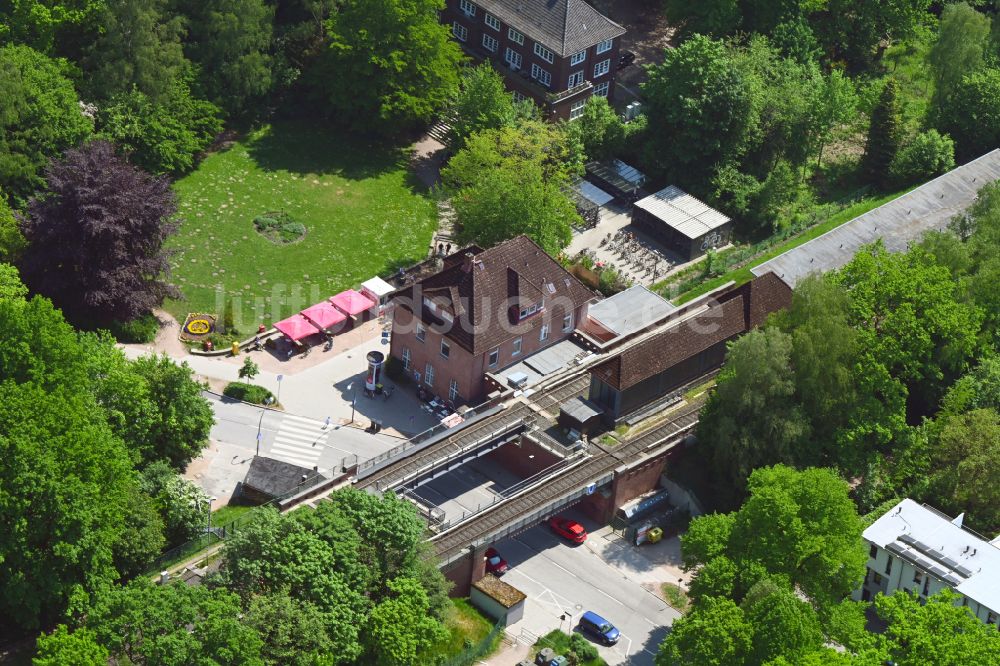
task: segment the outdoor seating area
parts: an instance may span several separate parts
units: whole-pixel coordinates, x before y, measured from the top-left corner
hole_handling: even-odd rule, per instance
[[[309,307],[290,317],[274,323],[274,328],[280,332],[288,344],[288,354],[289,358],[298,350],[307,355],[311,346],[310,340],[326,340],[326,350],[332,349],[334,335],[364,320],[366,312],[373,316],[378,316],[378,301],[353,289],[348,289]]]

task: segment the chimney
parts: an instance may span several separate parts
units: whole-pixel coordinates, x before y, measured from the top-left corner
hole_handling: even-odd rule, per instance
[[[463,265],[462,270],[467,273],[471,272],[473,266],[474,256],[472,252],[466,252],[463,257]]]

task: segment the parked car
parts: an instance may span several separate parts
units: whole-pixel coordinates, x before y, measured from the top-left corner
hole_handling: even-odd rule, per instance
[[[502,557],[496,549],[491,547],[485,551],[486,568],[486,572],[499,576],[507,572],[508,568],[508,563]]]
[[[556,516],[549,519],[548,524],[551,530],[558,535],[563,537],[575,543],[583,543],[587,538],[587,533],[584,527],[577,522],[560,516]]]
[[[580,620],[579,625],[582,631],[591,635],[609,646],[617,643],[620,637],[620,632],[616,627],[599,615],[591,611],[587,611],[582,616]]]

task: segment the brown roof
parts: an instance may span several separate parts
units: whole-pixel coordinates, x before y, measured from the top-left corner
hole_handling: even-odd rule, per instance
[[[472,586],[496,601],[506,608],[510,608],[527,598],[526,594],[520,590],[503,581],[500,580],[491,574],[487,574]]]
[[[462,250],[446,258],[442,270],[421,280],[408,289],[399,292],[398,298],[409,305],[421,320],[445,331],[446,336],[473,354],[486,352],[513,338],[532,333],[547,321],[555,334],[564,316],[593,298],[594,294],[526,236],[519,236],[486,250],[475,247]],[[422,300],[425,296],[455,319],[450,326],[424,306]],[[544,312],[517,323],[518,309],[531,305],[542,305],[544,299]]]
[[[771,272],[722,295],[703,313],[674,325],[616,356],[594,366],[591,370],[592,375],[618,390],[625,390],[648,378],[660,373],[720,342],[726,341],[762,324],[770,313],[788,307],[791,302],[791,289]]]
[[[583,0],[474,0],[476,4],[534,40],[541,43],[562,57],[567,57],[607,39],[612,39],[624,34],[626,30]]]

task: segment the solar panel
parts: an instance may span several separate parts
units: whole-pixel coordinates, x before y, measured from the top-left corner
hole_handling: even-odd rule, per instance
[[[957,570],[958,565],[959,566],[958,562],[948,557],[944,556],[939,560],[946,566],[953,570]]]
[[[886,549],[892,552],[905,556],[909,552],[898,544],[894,542],[887,544]]]
[[[956,586],[962,583],[962,579],[957,576],[953,574],[949,574],[945,576],[945,580],[951,584]]]
[[[912,545],[912,544],[916,543],[916,539],[912,535],[908,534],[904,534],[896,538],[901,542]]]
[[[959,566],[955,568],[957,572],[964,577],[970,577],[973,572],[969,569],[963,566]]]
[[[930,573],[931,573],[940,579],[944,579],[948,575],[947,572],[940,568],[932,565],[929,569]]]

